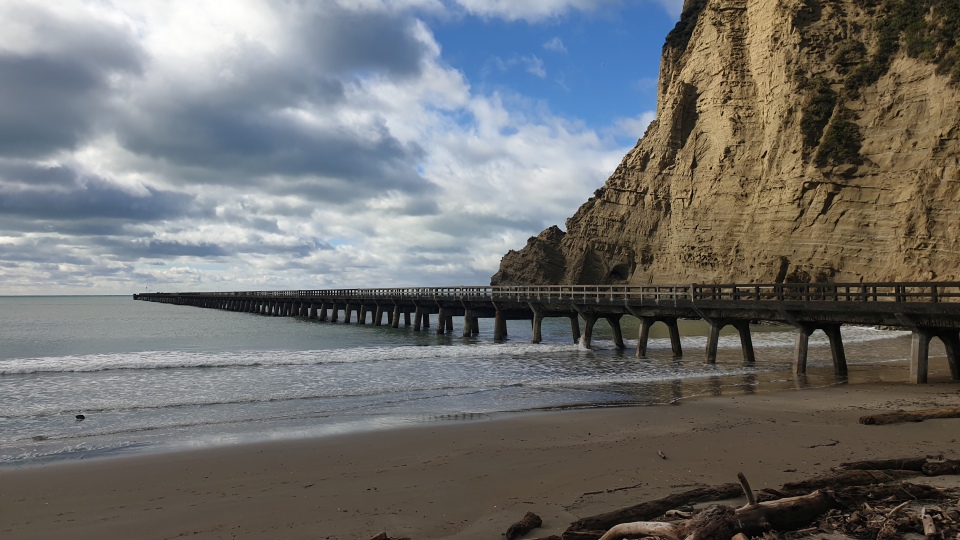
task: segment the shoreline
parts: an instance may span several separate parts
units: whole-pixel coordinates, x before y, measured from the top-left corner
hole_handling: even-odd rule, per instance
[[[868,412],[958,405],[960,385],[939,383],[917,386],[895,383],[874,383],[778,392],[695,397],[674,405],[572,409],[504,414],[485,419],[426,424],[374,431],[174,452],[0,468],[0,533],[6,538],[43,538],[67,535],[73,538],[168,538],[195,534],[202,538],[326,538],[366,540],[379,532],[418,539],[497,538],[528,510],[542,515],[545,525],[526,537],[535,538],[561,533],[571,521],[698,485],[735,481],[737,471],[745,472],[756,490],[817,474],[840,462],[859,459],[943,454],[953,456],[960,419],[887,426],[862,426],[856,420]]]
[[[572,402],[512,410],[468,411],[423,417],[411,414],[358,416],[348,421],[325,416],[311,419],[277,419],[258,430],[246,428],[234,431],[216,431],[230,425],[258,425],[254,420],[210,425],[215,431],[179,438],[172,434],[183,426],[147,430],[153,438],[109,443],[116,434],[106,433],[103,441],[93,437],[81,438],[76,446],[63,446],[69,439],[34,438],[39,444],[52,443],[51,448],[64,448],[47,454],[27,455],[15,460],[0,460],[0,470],[50,465],[60,463],[86,462],[134,457],[158,456],[173,453],[207,450],[276,442],[289,442],[439,425],[460,424],[466,421],[483,421],[520,415],[581,410],[665,406],[720,396],[733,396],[760,393],[797,392],[846,385],[874,384],[880,382],[894,382],[906,377],[907,364],[902,359],[859,364],[851,363],[851,372],[847,378],[837,379],[823,366],[812,369],[808,376],[784,376],[785,372],[774,370],[741,375],[726,373],[675,380],[670,392],[665,392],[656,400],[650,400],[647,392],[642,393],[648,400],[633,401],[623,395],[620,400]],[[942,379],[949,374],[937,370],[934,365],[935,378]]]

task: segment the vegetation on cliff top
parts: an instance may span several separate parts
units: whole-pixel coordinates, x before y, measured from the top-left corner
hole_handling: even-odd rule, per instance
[[[679,21],[666,37],[664,49],[671,48],[680,53],[684,51],[688,45],[700,16],[707,4],[709,0],[688,0],[685,4]]]

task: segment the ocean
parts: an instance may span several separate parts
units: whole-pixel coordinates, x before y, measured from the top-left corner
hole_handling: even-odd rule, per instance
[[[798,391],[808,387],[907,380],[910,333],[848,326],[842,329],[851,374],[846,378],[834,377],[827,339],[820,331],[811,338],[808,375],[795,377],[790,370],[794,333],[789,327],[754,326],[756,365],[744,365],[736,333],[722,334],[717,365],[704,365],[707,324],[681,320],[684,358],[674,359],[664,325],[654,325],[646,359],[634,357],[638,321],[626,316],[623,321],[628,350],[617,351],[605,322],[597,322],[591,351],[573,343],[568,319],[546,319],[543,326],[543,344],[531,344],[530,322],[510,321],[507,342],[492,341],[492,320],[480,320],[480,335],[472,338],[426,332],[250,314],[137,301],[128,296],[73,296],[65,297],[0,297],[0,467],[67,459],[79,459],[346,433],[421,423],[475,421],[502,414],[577,407],[675,404],[693,396],[740,394],[762,391]],[[931,361],[931,377],[936,379],[940,362]]]

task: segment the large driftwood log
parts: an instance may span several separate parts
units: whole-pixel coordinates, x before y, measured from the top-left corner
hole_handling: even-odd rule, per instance
[[[879,485],[857,486],[850,486],[833,491],[833,497],[843,505],[853,508],[865,501],[885,501],[889,502],[923,500],[941,500],[949,497],[951,493],[932,486],[907,482],[901,482]]]
[[[735,516],[740,531],[750,536],[760,534],[769,530],[792,530],[806,526],[815,521],[820,516],[830,510],[840,506],[830,492],[818,490],[807,495],[792,497],[745,506],[736,510]]]
[[[910,458],[870,460],[842,463],[833,469],[836,471],[849,470],[884,470],[882,471],[897,470],[921,471],[928,458],[924,457],[918,458]]]
[[[740,532],[750,535],[758,535],[771,530],[792,530],[806,526],[815,521],[823,514],[839,505],[828,492],[818,491],[807,495],[748,505],[735,510],[729,507],[715,505],[697,514],[693,519],[667,523],[646,521],[620,524],[611,528],[600,540],[617,540],[639,536],[658,536],[672,540],[699,540],[728,539]]]
[[[881,471],[867,470],[846,470],[831,474],[821,475],[805,480],[784,484],[780,491],[789,495],[808,493],[814,490],[828,488],[833,489],[852,486],[878,484],[898,481],[905,478],[919,476],[918,472],[898,470]]]
[[[683,523],[679,522],[632,522],[617,525],[613,527],[602,536],[599,540],[618,540],[626,538],[649,536],[654,536],[663,538],[669,540],[682,540]]]
[[[950,475],[960,474],[960,461],[950,460],[945,460],[943,461],[933,461],[925,463],[922,468],[923,475],[929,476]]]
[[[863,416],[859,420],[860,424],[871,425],[882,425],[912,422],[920,422],[930,419],[960,418],[960,408],[939,408],[935,409],[908,411],[902,410],[890,413],[883,413]]]
[[[737,498],[741,493],[740,484],[730,483],[717,486],[698,488],[681,493],[670,495],[666,497],[598,515],[585,517],[571,524],[567,531],[571,532],[607,530],[616,525],[628,522],[647,521],[660,516],[670,510],[697,503]],[[564,539],[568,538],[565,532]]]
[[[505,534],[507,540],[513,540],[526,534],[532,530],[541,526],[542,524],[542,519],[536,514],[532,512],[526,512],[523,518],[510,526]]]

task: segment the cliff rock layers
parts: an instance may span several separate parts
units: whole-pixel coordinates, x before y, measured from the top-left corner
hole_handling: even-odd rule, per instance
[[[960,66],[960,0],[687,0],[682,18],[663,46],[657,119],[600,190],[566,222],[566,233],[554,226],[504,257],[493,284],[755,282],[923,280],[960,280]]]

